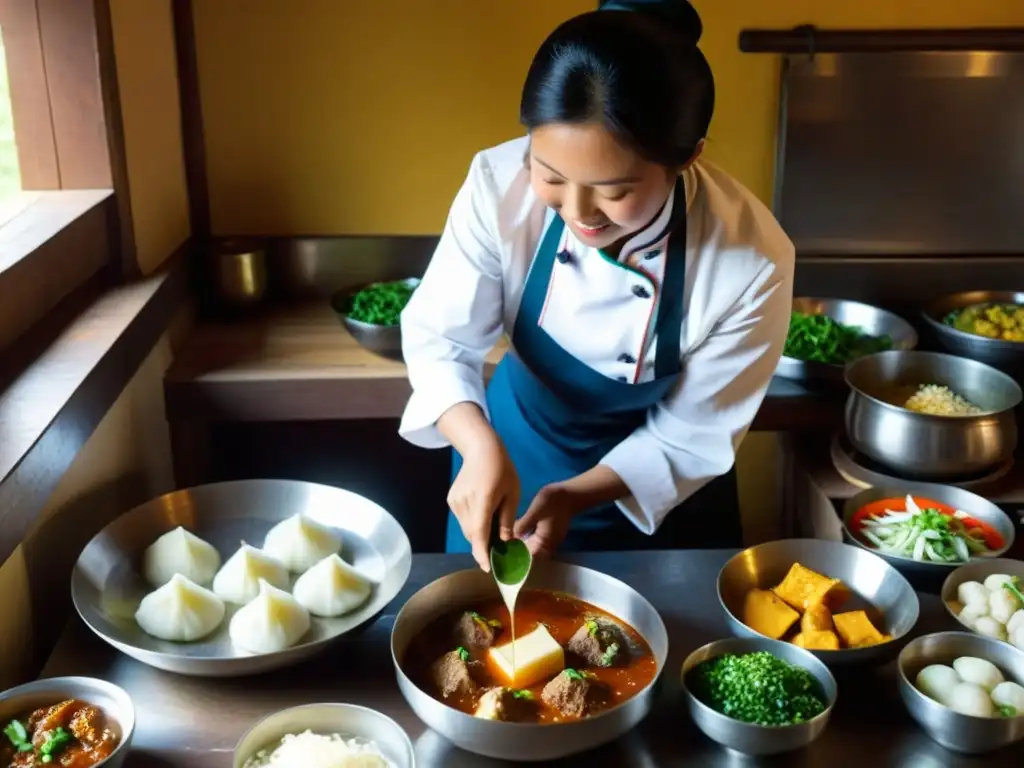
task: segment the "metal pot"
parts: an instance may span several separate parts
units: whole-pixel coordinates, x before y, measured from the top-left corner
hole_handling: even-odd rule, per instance
[[[1014,410],[1023,398],[1021,388],[1010,376],[980,362],[944,354],[914,351],[889,351],[858,359],[847,367],[845,377],[851,391],[846,405],[845,418],[847,434],[855,449],[909,478],[944,480],[960,479],[983,472],[1010,458],[1016,448],[1018,436]],[[985,410],[983,414],[966,416],[939,416],[917,413],[887,401],[896,390],[934,383],[945,386]]]
[[[235,308],[246,308],[259,304],[264,297],[267,289],[267,272],[265,247],[259,241],[247,239],[230,239],[216,242],[211,249],[215,284],[218,296],[225,305]]]
[[[1024,292],[1000,291],[972,291],[945,296],[924,309],[923,316],[941,345],[952,353],[988,364],[1010,373],[1024,372],[1024,342],[1001,340],[961,331],[946,324],[944,320],[949,313],[972,305],[988,303],[1024,304]]]

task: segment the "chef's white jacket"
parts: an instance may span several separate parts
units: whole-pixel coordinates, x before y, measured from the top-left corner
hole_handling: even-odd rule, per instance
[[[653,534],[670,510],[734,464],[736,450],[762,402],[785,341],[791,312],[794,247],[768,209],[737,181],[708,161],[697,161],[683,175],[688,205],[684,318],[680,336],[681,376],[668,395],[648,412],[646,421],[601,460],[621,477],[632,495],[617,502],[622,512],[643,532]],[[528,271],[553,212],[533,192],[525,163],[529,140],[524,137],[478,153],[454,202],[436,251],[401,320],[403,351],[413,391],[402,418],[400,434],[411,443],[431,449],[448,445],[435,424],[445,411],[459,402],[474,402],[487,412],[482,369],[485,357],[505,333],[511,336]],[[601,374],[640,383],[652,379],[657,341],[648,331],[658,313],[632,293],[638,274],[615,264],[577,240],[566,227],[561,246],[574,257],[553,271],[541,327],[565,350]],[[661,215],[622,247],[619,261],[641,269],[659,287],[664,270],[666,231],[673,200],[669,200]]]

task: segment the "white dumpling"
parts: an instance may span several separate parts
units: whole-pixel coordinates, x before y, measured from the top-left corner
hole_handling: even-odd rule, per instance
[[[229,602],[244,605],[256,597],[259,592],[261,579],[280,589],[287,589],[289,584],[289,574],[284,565],[274,558],[242,541],[241,548],[229,558],[214,578],[212,588],[215,594]]]
[[[962,681],[956,670],[948,666],[939,664],[933,664],[922,669],[918,674],[916,680],[916,686],[921,692],[945,706],[950,706],[952,690]]]
[[[1024,651],[1024,625],[1023,625],[1016,628],[1013,634],[1007,638],[1011,644]]]
[[[960,657],[953,662],[953,668],[964,682],[976,684],[988,691],[992,690],[996,685],[1004,681],[1003,675],[995,665],[984,659],[973,657]]]
[[[1019,628],[1024,627],[1024,608],[1017,610],[1010,618],[1006,624],[1006,628],[1007,634],[1012,636]]]
[[[955,711],[965,715],[981,717],[992,717],[994,713],[994,706],[987,690],[977,684],[969,682],[964,682],[959,684],[951,691],[949,707]]]
[[[982,616],[976,620],[972,627],[977,632],[982,635],[1005,641],[1008,637],[1006,632],[1005,625],[988,616]]]
[[[979,619],[987,615],[987,606],[981,606],[978,604],[968,604],[963,607],[958,616],[961,622],[970,628],[974,629]]]
[[[983,585],[989,592],[1004,592],[1003,584],[1013,581],[1013,577],[1006,574],[992,574],[985,578]]]
[[[177,642],[191,642],[201,639],[215,630],[223,620],[225,612],[224,602],[212,592],[196,584],[181,574],[175,574],[167,583],[143,598],[135,614],[135,620],[143,631],[152,636],[162,640]]]
[[[229,626],[229,635],[232,642],[239,649],[253,653],[273,653],[293,646],[310,628],[310,614],[289,593],[261,580],[259,593],[256,598],[243,607],[233,616]]]
[[[293,594],[297,601],[313,615],[324,617],[337,617],[353,611],[366,601],[371,591],[371,583],[357,571],[346,563],[336,554],[332,554],[319,562],[298,578],[293,589]]]
[[[990,592],[989,603],[989,615],[994,619],[1002,624],[1006,625],[1013,614],[1021,607],[1015,596],[1005,589],[998,589],[1000,590]]]
[[[209,586],[221,564],[221,557],[214,547],[186,529],[180,526],[162,535],[145,550],[144,557],[144,576],[152,586],[159,587],[169,582],[174,575],[179,574],[202,586]]]
[[[333,529],[311,520],[301,514],[297,514],[275,525],[267,534],[263,548],[266,553],[279,560],[292,572],[303,573],[327,556],[338,553],[341,548],[342,542],[340,535]]]
[[[990,694],[992,700],[996,706],[1012,708],[1015,712],[1015,714],[1024,715],[1024,687],[1012,681],[1005,681],[994,687]]]
[[[974,581],[970,581],[962,583],[958,587],[957,594],[960,602],[965,605],[978,604],[988,605],[989,591],[981,583]]]

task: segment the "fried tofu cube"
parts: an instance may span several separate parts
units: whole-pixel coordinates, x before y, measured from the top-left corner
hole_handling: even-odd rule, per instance
[[[872,623],[864,610],[856,610],[833,615],[836,631],[846,647],[855,648],[865,647],[879,644],[889,641],[890,637],[880,632]]]
[[[848,597],[848,592],[838,579],[829,578],[808,569],[798,563],[794,563],[781,583],[773,589],[774,593],[794,609],[802,612],[812,605],[818,603],[836,608]]]
[[[806,630],[799,633],[792,639],[792,643],[797,646],[808,650],[839,650],[840,646],[839,639],[834,631],[826,630]]]
[[[758,632],[774,639],[779,639],[788,632],[793,625],[800,619],[800,615],[772,592],[768,590],[752,589],[746,594],[744,602],[742,620],[746,625]]]
[[[800,626],[801,632],[824,631],[832,631],[834,628],[831,611],[823,603],[816,603],[809,606],[805,611],[801,619]]]
[[[518,638],[513,642],[491,647],[487,656],[490,668],[510,687],[520,689],[527,688],[540,681],[553,677],[565,668],[565,660],[563,648],[543,624],[539,624],[533,632]]]

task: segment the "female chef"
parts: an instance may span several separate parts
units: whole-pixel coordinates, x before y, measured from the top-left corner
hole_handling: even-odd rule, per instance
[[[739,546],[740,532],[733,467],[736,450],[758,410],[782,349],[790,317],[794,248],[769,211],[746,189],[719,168],[699,160],[715,99],[712,73],[697,44],[703,26],[686,0],[634,0],[603,3],[601,9],[568,20],[543,43],[526,77],[520,115],[529,135],[477,154],[454,202],[435,254],[402,317],[403,350],[413,391],[399,433],[415,445],[455,448],[447,551],[470,551],[485,571],[494,515],[501,538],[520,537],[535,551]],[[482,373],[485,357],[504,335],[512,342],[485,390]]]

